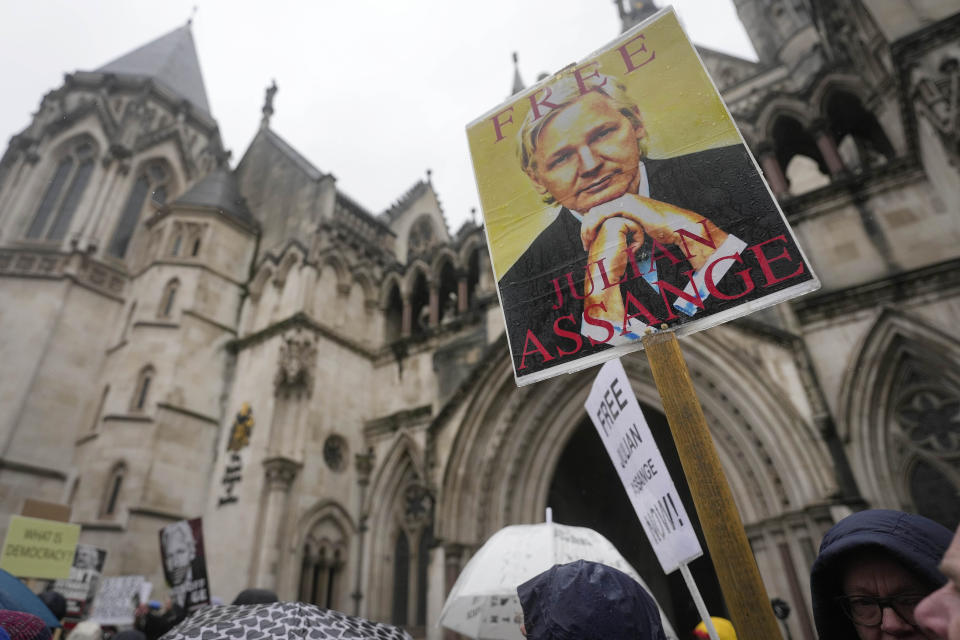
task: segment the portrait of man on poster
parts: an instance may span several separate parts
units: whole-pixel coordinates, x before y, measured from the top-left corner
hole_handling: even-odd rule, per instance
[[[530,101],[536,104],[517,127],[516,146],[519,165],[544,202],[555,209],[553,221],[537,235],[498,281],[516,372],[522,376],[637,340],[646,332],[679,325],[813,278],[743,143],[716,147],[668,158],[651,158],[647,152],[650,135],[639,108],[619,79],[593,70],[587,83],[580,73],[562,73],[535,91]]]
[[[171,589],[171,597],[175,604],[189,612],[197,605],[209,603],[205,559],[190,521],[179,521],[161,529],[160,534],[161,550],[165,577]]]

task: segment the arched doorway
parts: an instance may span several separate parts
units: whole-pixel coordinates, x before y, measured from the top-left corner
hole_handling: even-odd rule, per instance
[[[611,541],[643,578],[679,634],[683,637],[701,620],[679,571],[665,576],[615,470],[592,423],[585,418],[573,432],[560,455],[550,486],[547,503],[553,510],[553,518],[557,523],[589,527],[601,533]],[[705,555],[691,563],[690,568],[708,608],[713,615],[726,616],[726,609],[687,484],[684,478],[666,419],[660,412],[643,404],[642,409],[688,514],[693,521]]]

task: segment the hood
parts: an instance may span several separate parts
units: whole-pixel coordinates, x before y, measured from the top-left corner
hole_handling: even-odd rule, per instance
[[[821,542],[819,554],[811,570],[811,596],[815,621],[820,640],[845,640],[857,638],[855,627],[834,600],[842,594],[840,570],[843,560],[849,553],[867,548],[878,548],[894,557],[906,568],[931,585],[931,591],[947,581],[937,567],[953,535],[946,527],[922,516],[891,510],[868,510],[855,513],[840,521],[828,531]]]
[[[665,640],[659,611],[652,597],[634,580],[623,572],[599,563],[580,560],[572,563],[557,565],[519,586],[517,591],[522,607],[528,640],[608,640],[612,638],[641,638],[645,640]]]

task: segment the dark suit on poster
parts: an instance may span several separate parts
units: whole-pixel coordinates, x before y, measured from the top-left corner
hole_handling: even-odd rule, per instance
[[[563,207],[552,224],[542,231],[499,281],[509,340],[516,370],[521,377],[556,365],[561,365],[608,348],[606,344],[591,345],[585,336],[582,348],[575,354],[558,357],[558,348],[569,352],[576,346],[573,338],[555,335],[554,322],[559,318],[572,315],[576,322],[561,321],[564,329],[579,334],[584,302],[571,296],[564,276],[570,271],[577,291],[582,294],[588,255],[582,245],[580,235],[581,222],[567,209]],[[774,260],[768,265],[777,279],[795,272],[801,264],[800,254],[744,146],[734,145],[662,160],[644,159],[650,197],[703,215],[725,231],[751,246],[784,235],[787,243],[774,242],[764,251],[771,259],[786,249],[791,259]],[[744,282],[733,274],[749,268],[755,289],[737,300],[725,301],[711,295],[704,300],[704,306],[691,318],[674,309],[677,318],[667,322],[672,326],[690,321],[797,284],[812,277],[808,269],[779,283],[767,286],[754,251],[746,249],[740,254],[744,264],[733,264],[717,286],[731,296],[744,291]],[[624,294],[629,291],[660,320],[669,315],[659,293],[642,278],[635,278],[620,285]],[[684,274],[692,268],[685,259],[674,265],[667,259],[659,259],[656,263],[657,278],[683,289],[688,280]],[[523,356],[529,328],[553,359],[547,361],[531,345],[528,356]],[[559,277],[564,295],[562,309],[553,309],[557,299],[553,280]],[[638,262],[650,254],[650,241],[648,237],[637,256]],[[682,252],[668,246],[676,258],[682,258]]]

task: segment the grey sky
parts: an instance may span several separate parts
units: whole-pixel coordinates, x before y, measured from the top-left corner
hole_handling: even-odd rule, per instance
[[[385,209],[430,169],[452,232],[468,217],[470,208],[479,206],[464,130],[466,124],[506,99],[513,76],[511,52],[518,51],[523,80],[530,85],[541,71],[553,72],[595,50],[619,33],[619,20],[612,0],[487,0],[472,4],[435,0],[351,0],[347,2],[223,1],[39,0],[35,2],[0,0],[0,57],[4,62],[5,99],[0,104],[0,137],[4,143],[26,125],[44,93],[60,85],[64,72],[93,69],[183,24],[198,5],[193,28],[210,103],[235,166],[252,138],[259,122],[264,90],[273,77],[279,85],[271,126],[321,170],[335,174],[340,188],[374,214]],[[756,58],[729,0],[679,0],[673,3],[694,42],[749,59]]]

